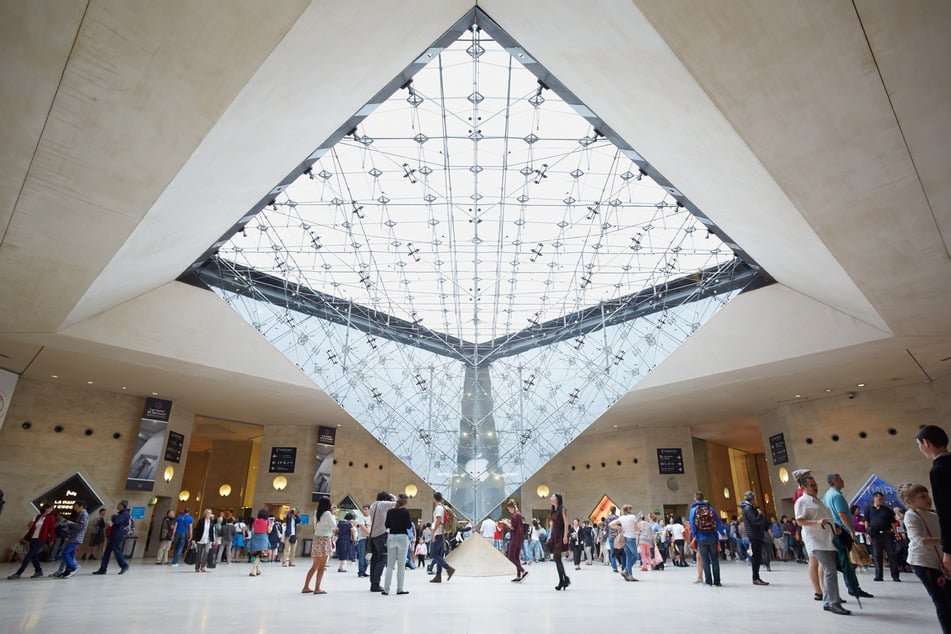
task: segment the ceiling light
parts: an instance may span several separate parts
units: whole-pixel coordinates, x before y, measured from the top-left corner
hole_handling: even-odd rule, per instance
[[[59,378],[58,375],[54,375],[56,374],[52,375],[51,374],[51,378],[57,379]]]
[[[864,383],[861,383],[857,384],[857,387],[862,388],[860,387],[865,387],[866,384]]]
[[[122,390],[126,390],[127,388],[126,386],[122,386],[121,388]]]
[[[799,398],[801,398],[801,395],[800,394],[797,394],[793,396],[798,399]]]
[[[157,396],[160,394],[156,392],[152,392],[151,395],[153,396]]]
[[[831,392],[833,390],[830,388],[826,388],[825,391],[827,393]]]
[[[93,385],[95,383],[92,381],[87,381],[88,386],[89,385]]]

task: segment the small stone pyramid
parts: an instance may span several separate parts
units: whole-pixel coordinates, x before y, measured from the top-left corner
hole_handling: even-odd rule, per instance
[[[446,559],[449,564],[456,569],[455,576],[466,577],[516,576],[515,566],[500,552],[494,548],[492,540],[486,539],[474,532],[471,536],[449,554]]]

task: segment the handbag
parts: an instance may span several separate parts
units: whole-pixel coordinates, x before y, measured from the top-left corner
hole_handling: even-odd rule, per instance
[[[618,532],[614,540],[613,548],[616,550],[620,550],[624,548],[626,543],[626,540],[622,532]]]
[[[190,548],[186,553],[184,560],[186,565],[195,565],[197,558],[197,554],[195,548]]]

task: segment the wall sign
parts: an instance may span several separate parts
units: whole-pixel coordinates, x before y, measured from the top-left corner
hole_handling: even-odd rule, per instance
[[[774,465],[780,465],[788,462],[789,461],[787,449],[783,433],[780,433],[769,437],[769,442],[771,451],[772,459]]]
[[[269,464],[269,473],[294,473],[296,466],[296,459],[297,447],[272,447]]]
[[[82,476],[76,472],[76,474],[56,485],[32,501],[34,508],[38,511],[40,507],[52,505],[56,514],[68,514],[72,512],[73,504],[78,500],[85,501],[87,511],[91,514],[99,509],[103,504],[102,500],[92,489]]]
[[[169,462],[180,463],[185,437],[184,435],[173,431],[169,431],[164,459]]]
[[[657,448],[659,471],[660,475],[684,474],[684,464],[682,448]]]

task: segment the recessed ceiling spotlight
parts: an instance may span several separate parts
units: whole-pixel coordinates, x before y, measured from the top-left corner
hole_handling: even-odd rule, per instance
[[[52,376],[51,374],[51,378],[57,379],[59,378],[58,375],[53,374]]]
[[[122,390],[126,390],[127,388],[126,386],[122,386],[121,388]]]
[[[151,392],[152,396],[157,396],[160,394],[157,392]]]
[[[95,383],[92,381],[87,381],[88,386],[89,385],[93,385]]]
[[[826,388],[825,391],[826,392],[828,393],[832,391],[832,389],[830,388]]]
[[[857,384],[857,387],[862,388],[860,387],[865,387],[866,384],[864,383],[861,383]]]
[[[797,394],[793,396],[798,399],[799,398],[801,398],[801,395],[800,394]]]

